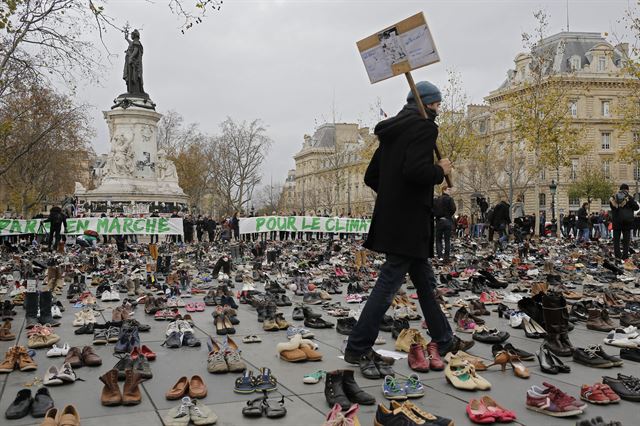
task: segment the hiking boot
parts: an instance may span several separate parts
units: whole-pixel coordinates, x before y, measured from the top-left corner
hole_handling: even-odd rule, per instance
[[[9,373],[14,370],[17,363],[18,357],[18,351],[19,347],[12,347],[5,353],[5,357],[0,366],[0,373]]]
[[[20,371],[32,371],[37,369],[37,365],[30,355],[29,355],[27,350],[22,346],[17,347],[16,354],[16,362],[18,367]]]
[[[122,395],[119,388],[118,381],[118,377],[119,373],[117,369],[113,368],[115,369],[110,370],[104,374],[99,378],[104,384],[101,395],[101,404],[105,406],[111,406],[120,405],[122,402]]]
[[[125,382],[123,386],[122,401],[122,405],[138,405],[141,401],[141,393],[139,385],[143,380],[139,373],[131,369],[125,370]]]
[[[603,311],[599,309],[589,309],[589,316],[587,320],[586,327],[591,330],[607,332],[611,331],[614,327],[610,326],[603,318]]]

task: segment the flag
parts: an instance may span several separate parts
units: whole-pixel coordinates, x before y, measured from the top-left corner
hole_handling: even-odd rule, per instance
[[[384,112],[382,108],[380,108],[380,117],[385,118],[387,118],[388,117],[386,113]]]

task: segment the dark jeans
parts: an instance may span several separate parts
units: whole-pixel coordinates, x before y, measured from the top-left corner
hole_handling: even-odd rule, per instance
[[[150,240],[151,244],[158,243],[159,239],[159,238],[158,234],[151,234],[151,238]]]
[[[452,231],[452,223],[450,219],[444,218],[439,218],[436,223],[435,235],[436,251],[438,258],[443,258],[443,242],[444,244],[444,259],[449,259],[450,255],[450,246]]]
[[[630,229],[621,230],[619,229],[613,229],[613,239],[615,258],[622,259],[626,260],[629,256],[630,237],[631,231]],[[620,239],[622,235],[622,242],[623,248],[621,253],[620,249]]]
[[[441,347],[445,347],[451,342],[453,335],[451,328],[435,297],[436,280],[431,266],[428,259],[421,259],[389,254],[386,261],[381,267],[378,279],[349,338],[346,351],[358,355],[366,353],[372,348],[378,335],[380,324],[394,297],[401,286],[405,276],[408,272],[416,288],[420,305],[433,341]]]
[[[51,226],[49,234],[48,244],[48,248],[51,249],[52,244],[54,244],[54,248],[56,251],[59,243],[60,243],[61,239],[61,227],[57,227]],[[54,241],[54,235],[55,237],[55,244]]]

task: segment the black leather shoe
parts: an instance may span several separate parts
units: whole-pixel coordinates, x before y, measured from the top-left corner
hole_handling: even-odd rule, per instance
[[[17,395],[14,401],[10,404],[5,413],[5,417],[8,419],[19,419],[24,417],[29,414],[31,406],[33,402],[30,389],[23,389],[18,391]]]
[[[452,339],[450,344],[446,346],[442,345],[438,345],[439,355],[444,356],[449,352],[454,353],[458,351],[463,351],[465,352],[469,349],[474,346],[475,342],[473,341],[465,341],[461,339],[454,335]]]
[[[329,406],[333,407],[336,403],[340,405],[343,410],[347,410],[352,406],[351,402],[347,397],[343,389],[343,384],[344,372],[341,370],[326,373],[325,382],[325,397]]]
[[[296,321],[301,321],[305,319],[304,312],[303,314],[303,309],[299,307],[294,307],[293,310],[292,315],[292,319]]]
[[[638,348],[624,348],[620,350],[620,358],[636,362],[640,362],[640,349]]]
[[[350,335],[353,331],[353,327],[357,324],[357,320],[351,316],[346,318],[341,318],[337,320],[336,331],[340,334],[346,335]]]
[[[343,370],[343,389],[345,394],[350,401],[362,405],[372,405],[376,403],[375,397],[369,394],[362,390],[356,382],[354,376],[354,370]]]
[[[609,368],[614,367],[612,363],[596,354],[595,350],[591,350],[590,348],[576,348],[573,352],[573,360],[578,363],[591,367],[596,368]]]
[[[77,335],[88,334],[93,334],[95,326],[94,323],[89,323],[80,327],[73,332]]]
[[[54,402],[51,397],[47,388],[41,386],[36,393],[33,403],[31,407],[31,415],[36,418],[41,418],[45,416],[46,412],[50,409],[54,407]]]
[[[514,347],[511,343],[507,343],[504,347],[505,350],[515,353],[521,360],[526,361],[533,360],[534,358],[534,354],[525,351]]]
[[[370,379],[378,379],[383,377],[377,367],[374,361],[372,353],[373,351],[368,354],[356,355],[345,351],[345,361],[349,363],[358,365],[364,377]]]
[[[607,354],[602,347],[603,346],[597,345],[593,345],[595,346],[591,346],[597,355],[611,362],[614,367],[619,367],[623,365],[623,360],[619,358],[612,355]]]

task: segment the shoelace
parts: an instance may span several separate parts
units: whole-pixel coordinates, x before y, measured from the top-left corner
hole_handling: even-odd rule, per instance
[[[560,406],[564,406],[571,405],[575,400],[574,398],[568,395],[556,387],[552,387],[549,392],[549,396]]]
[[[202,412],[198,406],[192,403],[190,405],[191,410],[195,412],[198,417],[206,417]]]
[[[596,352],[600,349],[596,346],[590,346],[585,348],[584,347],[584,352],[587,354],[590,359],[598,358],[599,357]]]

